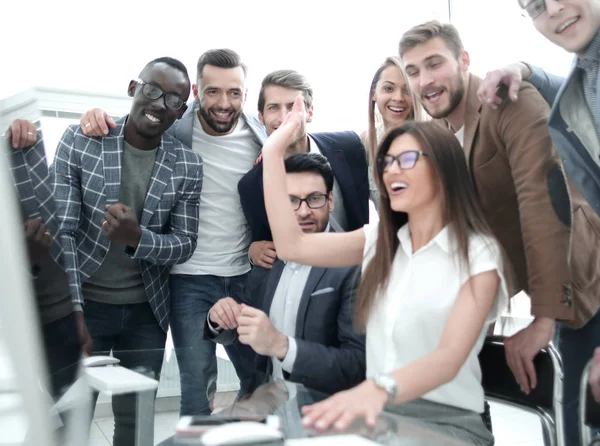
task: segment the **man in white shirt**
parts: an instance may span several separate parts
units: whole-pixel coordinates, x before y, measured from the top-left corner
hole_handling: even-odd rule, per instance
[[[197,249],[189,261],[173,269],[171,279],[171,328],[181,377],[181,415],[211,414],[210,404],[216,390],[217,368],[214,343],[203,339],[203,322],[209,309],[222,297],[227,296],[243,299],[247,291],[247,278],[250,268],[248,249],[251,242],[250,231],[242,210],[236,185],[244,174],[250,170],[259,154],[266,135],[263,128],[258,121],[247,116],[242,112],[247,92],[245,85],[246,68],[236,53],[227,49],[209,50],[199,58],[197,84],[194,88],[195,110],[185,114],[181,120],[170,129],[176,138],[187,144],[203,158],[204,178],[200,202],[200,218]],[[250,365],[246,365],[237,344],[232,344],[226,350],[236,369],[243,393],[247,378],[252,372]]]
[[[301,383],[310,388],[330,393],[349,388],[363,381],[365,377],[364,337],[357,334],[353,329],[354,297],[359,277],[358,268],[319,268],[276,260],[261,291],[244,300],[227,297],[217,302],[210,311],[206,322],[205,333],[219,343],[228,344],[238,341],[249,346],[257,353],[256,370],[260,375],[256,384],[260,384],[264,376]],[[292,156],[285,161],[291,206],[303,231],[307,233],[330,231],[329,219],[334,209],[334,176],[328,161],[321,154],[301,153]]]

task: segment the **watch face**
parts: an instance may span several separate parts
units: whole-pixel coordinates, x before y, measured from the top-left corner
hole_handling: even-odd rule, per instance
[[[389,395],[390,401],[395,398],[396,388],[396,381],[392,377],[385,375],[380,375],[376,377],[375,382],[378,386],[384,389]]]

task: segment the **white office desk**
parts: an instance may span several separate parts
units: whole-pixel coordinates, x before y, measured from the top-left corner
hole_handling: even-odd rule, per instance
[[[137,397],[136,418],[136,439],[135,446],[154,446],[154,393],[158,387],[158,381],[145,376],[120,366],[101,366],[99,367],[86,367],[84,370],[90,387],[99,392],[105,392],[114,395],[132,393],[136,393]]]

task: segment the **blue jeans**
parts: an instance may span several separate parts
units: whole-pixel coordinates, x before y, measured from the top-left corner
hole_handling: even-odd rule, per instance
[[[181,387],[181,397],[180,416],[189,415],[211,415],[211,404],[216,390],[217,372],[216,345],[213,341],[204,339],[204,329],[208,312],[217,301],[224,297],[231,297],[238,301],[246,301],[248,274],[230,277],[220,277],[209,275],[171,275],[170,285],[171,289],[171,301],[170,326],[180,373]],[[240,380],[240,395],[246,393],[251,385],[254,371],[254,354],[248,347],[237,342],[224,347]]]
[[[62,318],[42,326],[43,342],[50,380],[52,397],[57,401],[76,380],[79,367],[81,352],[81,345],[79,337],[74,312]]]
[[[94,354],[107,355],[112,350],[114,356],[120,360],[120,365],[155,379],[159,381],[163,359],[166,340],[166,334],[161,328],[148,303],[121,305],[106,304],[87,300],[84,309],[85,321],[93,342],[92,350]],[[134,444],[135,436],[136,394],[126,394],[113,396],[112,405],[115,422],[113,441],[113,446],[130,446]],[[98,395],[95,395],[94,404]]]
[[[600,345],[600,311],[581,329],[573,329],[561,324],[557,324],[558,349],[561,355],[564,373],[563,390],[563,404],[566,445],[576,445],[580,443],[579,430],[579,398],[580,384],[584,368],[593,355],[594,349]]]

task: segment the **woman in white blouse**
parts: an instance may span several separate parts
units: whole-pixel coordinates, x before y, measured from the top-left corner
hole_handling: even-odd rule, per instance
[[[478,415],[483,411],[484,399],[478,358],[488,327],[494,322],[508,301],[501,250],[485,220],[471,181],[463,151],[455,136],[433,122],[408,122],[388,133],[381,142],[377,156],[378,174],[376,180],[380,192],[380,222],[349,233],[304,234],[299,230],[289,205],[283,160],[285,149],[303,126],[304,106],[300,98],[277,131],[272,134],[263,148],[265,204],[278,254],[281,259],[322,267],[338,267],[363,264],[363,274],[356,301],[356,320],[358,327],[366,329],[367,380],[358,386],[304,409],[306,426],[313,425],[318,429],[345,429],[354,418],[363,417],[371,426],[386,403],[398,405],[420,398],[473,416],[472,421],[483,423]],[[494,438],[482,436],[479,444],[491,444]]]

